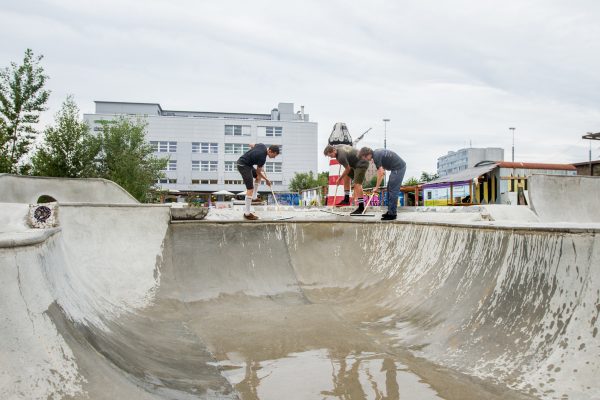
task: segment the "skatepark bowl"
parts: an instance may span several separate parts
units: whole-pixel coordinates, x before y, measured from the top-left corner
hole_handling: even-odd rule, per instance
[[[383,223],[378,220],[344,218],[246,222],[235,220],[170,222],[170,207],[133,204],[60,203],[57,208],[58,227],[34,229],[24,226],[29,204],[3,203],[0,223],[0,399],[259,399],[600,399],[600,340],[598,333],[600,306],[600,249],[598,225],[522,224],[463,223],[404,221]]]

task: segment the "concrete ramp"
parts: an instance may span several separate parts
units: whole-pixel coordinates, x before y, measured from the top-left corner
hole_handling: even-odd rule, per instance
[[[41,196],[49,196],[62,203],[135,204],[139,202],[120,186],[109,180],[97,178],[63,178],[39,177],[5,174],[0,174],[0,203],[18,203],[35,204]]]
[[[539,217],[541,222],[557,222],[600,223],[600,208],[598,199],[600,198],[600,177],[534,175],[528,178],[530,206]]]
[[[0,398],[153,399],[506,399],[599,399],[600,341],[598,334],[600,303],[600,244],[596,230],[510,228],[422,223],[315,222],[263,223],[211,222],[169,223],[169,208],[149,206],[61,206],[61,230],[37,245],[0,247]]]

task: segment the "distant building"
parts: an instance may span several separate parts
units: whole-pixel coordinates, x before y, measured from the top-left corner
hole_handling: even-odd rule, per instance
[[[483,161],[504,161],[504,150],[501,148],[465,148],[455,151],[451,151],[446,155],[439,157],[437,161],[437,172],[440,177],[442,177],[465,170],[474,166]]]
[[[448,175],[422,185],[425,206],[465,205],[478,204],[519,204],[518,193],[521,190],[526,202],[528,197],[528,177],[533,174],[556,175],[568,175],[572,176],[577,174],[576,168],[570,164],[555,164],[508,162],[482,162],[473,167],[450,175]]]
[[[590,162],[588,160],[587,162],[575,163],[573,164],[577,170],[577,175],[588,176],[596,176],[600,177],[600,160],[594,160]]]
[[[236,167],[236,162],[240,155],[249,149],[250,143],[278,144],[282,151],[275,159],[267,159],[265,171],[277,191],[286,191],[290,181],[296,172],[317,172],[319,151],[317,147],[318,124],[309,120],[309,115],[304,113],[304,107],[295,112],[293,103],[281,103],[268,114],[164,110],[158,103],[144,103],[96,101],[95,114],[85,114],[84,118],[95,132],[101,130],[101,122],[115,119],[122,115],[142,117],[147,123],[147,138],[154,148],[156,156],[170,158],[165,173],[166,177],[157,182],[162,189],[184,192],[208,193],[225,190],[236,193],[246,189]],[[261,186],[261,192],[269,191],[266,186]]]

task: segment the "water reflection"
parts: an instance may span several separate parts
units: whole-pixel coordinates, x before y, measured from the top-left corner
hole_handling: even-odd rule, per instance
[[[247,360],[241,361],[234,361],[237,357],[233,356],[228,360],[219,363],[223,370],[223,374],[232,384],[244,400],[293,399],[333,399],[356,400],[368,399],[385,400],[427,400],[440,398],[434,390],[417,376],[408,370],[406,366],[385,355],[365,352],[345,354],[337,353],[324,349],[289,354],[284,358],[262,361]]]

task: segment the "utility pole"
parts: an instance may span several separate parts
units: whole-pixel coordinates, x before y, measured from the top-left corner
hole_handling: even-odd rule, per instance
[[[508,129],[512,131],[512,162],[514,162],[515,158],[514,159],[515,151],[515,127],[511,127]]]
[[[383,119],[384,125],[384,149],[387,149],[387,122],[391,121],[389,120],[391,119],[385,118]]]

